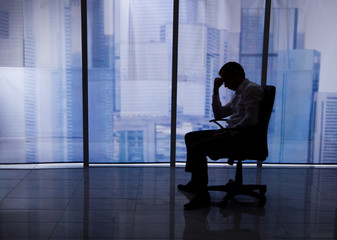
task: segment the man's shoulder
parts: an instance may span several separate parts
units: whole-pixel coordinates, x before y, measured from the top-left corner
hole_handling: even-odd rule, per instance
[[[247,86],[254,87],[260,87],[262,86],[254,82],[247,79]]]
[[[250,91],[263,92],[263,88],[261,87],[262,86],[254,82],[247,80],[249,81],[246,86],[246,90]]]

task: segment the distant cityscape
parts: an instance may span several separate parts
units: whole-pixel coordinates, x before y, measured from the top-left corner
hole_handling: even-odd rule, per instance
[[[89,0],[88,5],[89,94],[89,151],[91,163],[117,163],[170,162],[172,29],[173,5],[172,0],[149,0],[135,1]],[[80,0],[46,1],[32,1],[13,0],[0,2],[0,100],[0,163],[63,162],[81,162],[83,158],[82,133],[82,96]],[[337,163],[337,93],[319,92],[321,53],[314,49],[305,49],[306,34],[298,30],[297,23],[301,13],[297,8],[273,8],[272,13],[269,48],[268,75],[267,84],[276,86],[277,94],[269,129],[269,152],[268,163]],[[213,117],[211,105],[213,79],[217,76],[220,68],[226,61],[239,61],[245,69],[247,78],[260,84],[264,23],[264,9],[253,7],[245,0],[237,1],[240,11],[240,27],[237,32],[227,28],[221,23],[228,21],[219,8],[226,9],[226,4],[213,1],[203,5],[204,1],[182,0],[180,4],[179,26],[176,161],[184,163],[186,154],[184,136],[188,131],[217,128],[208,121]],[[286,33],[289,43],[286,48],[281,47],[281,35],[285,33],[281,23],[286,20],[290,27]],[[223,89],[221,96],[224,103],[230,99],[232,92]]]

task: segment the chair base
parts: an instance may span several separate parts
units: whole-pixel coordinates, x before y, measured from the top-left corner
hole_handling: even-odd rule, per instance
[[[226,185],[210,186],[206,188],[210,191],[218,191],[227,192],[227,194],[224,198],[220,205],[221,208],[225,208],[229,200],[233,199],[236,195],[241,195],[250,196],[255,198],[259,200],[258,205],[259,207],[263,207],[266,203],[266,199],[265,195],[267,187],[266,185],[244,185],[239,183],[239,184],[235,183],[235,181],[231,180]]]

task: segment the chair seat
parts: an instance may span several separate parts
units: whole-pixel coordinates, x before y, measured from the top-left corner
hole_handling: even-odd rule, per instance
[[[244,147],[245,151],[241,151],[240,149],[235,149],[230,151],[219,153],[214,153],[209,155],[209,156],[212,160],[216,160],[224,158],[239,160],[252,160],[263,161],[267,158],[268,154],[268,151],[264,148],[258,149],[260,148],[248,147],[250,148],[245,148]]]

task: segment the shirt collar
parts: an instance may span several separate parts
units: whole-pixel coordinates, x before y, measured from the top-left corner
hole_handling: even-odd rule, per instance
[[[236,93],[238,93],[242,91],[249,83],[250,81],[247,79],[245,79],[238,87],[236,91]]]

